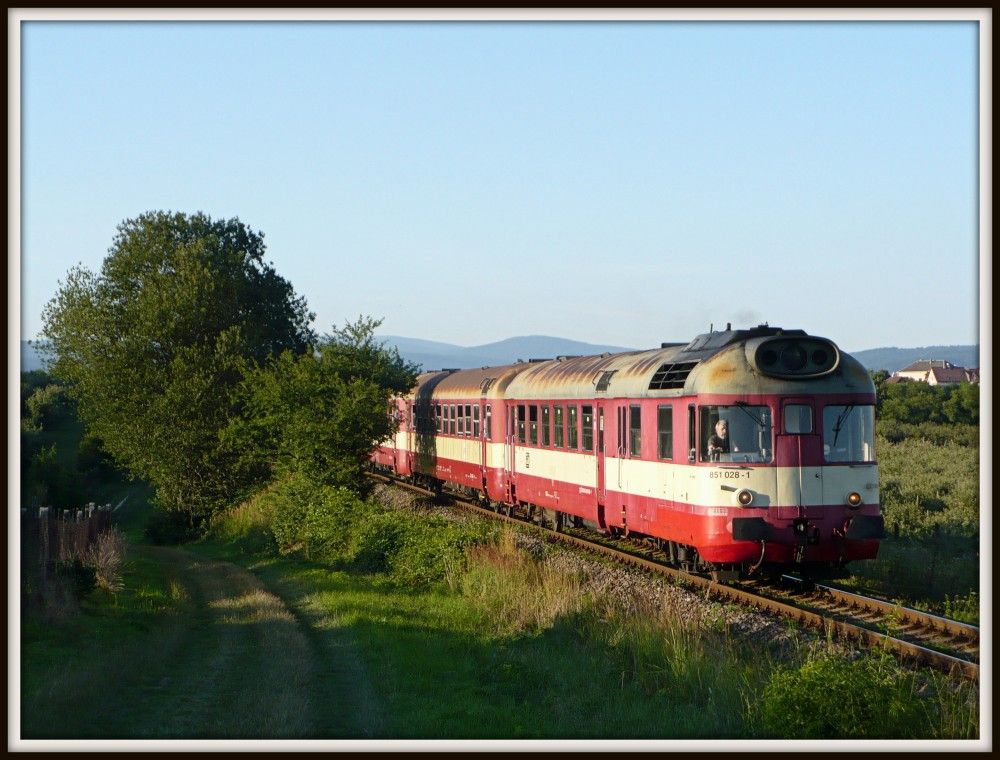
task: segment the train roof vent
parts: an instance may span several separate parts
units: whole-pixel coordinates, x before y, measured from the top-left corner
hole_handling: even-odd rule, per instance
[[[680,362],[666,363],[661,366],[654,375],[649,386],[650,390],[672,389],[683,388],[686,380],[691,371],[698,362],[696,361],[690,361],[688,362]]]
[[[596,392],[605,392],[608,388],[612,377],[618,370],[603,371],[596,383]]]

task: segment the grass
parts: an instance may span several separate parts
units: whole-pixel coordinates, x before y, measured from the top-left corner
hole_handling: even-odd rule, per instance
[[[454,584],[461,594],[444,586],[416,591],[387,582],[383,577],[356,575],[290,559],[264,561],[254,569],[260,577],[315,629],[349,634],[357,644],[385,719],[380,735],[395,738],[714,738],[746,734],[740,690],[724,684],[732,658],[724,649],[693,653],[690,638],[680,631],[664,645],[652,627],[629,625],[617,616],[599,617],[557,593],[572,590],[574,583],[542,569],[529,557],[484,552]],[[545,579],[545,588],[533,595],[517,580],[494,583],[488,568],[496,560],[506,565],[519,564],[522,578]],[[667,646],[673,654],[673,669],[657,673],[648,664],[660,658],[645,651]],[[750,658],[742,665],[752,669],[758,658]]]
[[[789,736],[792,727],[773,718],[782,698],[832,659],[848,663],[823,645],[786,654],[730,635],[726,630],[651,603],[600,594],[583,576],[560,570],[518,548],[512,534],[504,532],[497,543],[468,547],[465,567],[451,570],[444,583],[414,589],[393,581],[389,574],[350,571],[292,557],[241,557],[319,638],[350,642],[368,676],[366,701],[381,718],[373,727],[374,736],[411,739],[760,738]],[[974,688],[934,681],[933,675],[911,673],[883,660],[876,671],[859,667],[859,663],[837,671],[842,680],[818,697],[825,721],[795,727],[795,735],[814,737],[974,737],[978,716]],[[845,702],[844,695],[860,689],[878,693],[876,685],[902,705],[897,718],[884,716],[879,700]],[[210,556],[232,556],[230,545],[206,542],[196,548]]]
[[[909,606],[972,623],[979,622],[979,563],[978,542],[959,539],[927,541],[896,539],[890,537],[881,542],[877,559],[854,562],[850,565],[852,576],[837,583],[859,591],[897,600]]]
[[[71,616],[57,624],[28,616],[21,619],[22,737],[88,736],[88,723],[94,719],[90,708],[101,693],[112,694],[118,685],[138,672],[147,672],[157,658],[161,658],[182,625],[183,615],[192,609],[190,598],[170,568],[151,556],[138,552],[130,554],[122,591],[113,595],[99,588],[82,601],[80,614]]]

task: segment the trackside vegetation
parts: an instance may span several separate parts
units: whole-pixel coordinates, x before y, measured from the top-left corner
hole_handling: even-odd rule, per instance
[[[852,662],[823,641],[811,646],[749,641],[728,631],[720,617],[685,615],[651,601],[619,596],[585,575],[550,561],[555,549],[524,547],[516,532],[473,520],[458,523],[428,514],[427,508],[389,508],[341,490],[291,478],[218,518],[202,551],[247,563],[311,624],[353,629],[388,719],[384,735],[411,738],[582,738],[587,737],[706,738],[747,737],[852,738],[970,737],[976,735],[978,719],[975,687],[954,685],[942,676],[903,670],[888,652],[861,656]],[[808,717],[794,704],[804,692],[810,694]],[[824,673],[830,681],[815,688]]]
[[[980,466],[979,389],[970,383],[938,386],[912,381],[886,383],[887,372],[872,372],[877,391],[876,455],[879,463],[881,504],[888,536],[881,544],[877,560],[851,563],[852,578],[847,584],[973,624],[979,621],[979,470]]]

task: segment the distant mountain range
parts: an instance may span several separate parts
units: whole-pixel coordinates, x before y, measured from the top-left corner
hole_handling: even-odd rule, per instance
[[[512,364],[520,359],[526,361],[536,358],[553,358],[560,356],[593,355],[608,352],[612,353],[633,350],[625,347],[593,344],[546,336],[522,336],[482,345],[467,347],[398,336],[379,336],[386,346],[396,346],[403,358],[423,366],[424,370],[451,368],[461,369]]]
[[[890,347],[848,352],[870,370],[886,369],[891,373],[899,370],[918,360],[925,359],[945,360],[956,366],[971,368],[979,368],[979,347],[975,345],[954,345],[950,346],[929,346],[913,348],[902,348]]]
[[[27,372],[45,368],[45,362],[35,345],[38,341],[27,341],[21,340],[20,345],[21,372]]]
[[[452,344],[398,336],[378,336],[387,345],[396,347],[404,358],[420,365],[425,369],[466,368],[511,364],[521,359],[526,361],[535,358],[554,358],[558,356],[591,355],[636,350],[630,348],[586,343],[548,336],[522,336],[482,345],[467,347]],[[867,368],[873,370],[883,369],[894,372],[919,359],[943,359],[955,365],[970,368],[979,366],[979,347],[974,345],[953,345],[910,348],[888,347],[849,352]],[[43,368],[43,361],[36,347],[21,340],[21,372]]]
[[[469,347],[397,336],[380,336],[387,346],[396,346],[405,359],[420,364],[424,369],[465,368],[511,364],[519,359],[552,358],[562,355],[593,355],[608,352],[630,351],[636,349],[617,346],[596,345],[547,336],[533,336],[517,337],[484,345]],[[888,347],[848,352],[870,370],[883,369],[894,372],[920,359],[943,359],[961,367],[979,367],[979,346],[956,346],[952,345],[909,348]],[[644,349],[656,347],[647,345]]]

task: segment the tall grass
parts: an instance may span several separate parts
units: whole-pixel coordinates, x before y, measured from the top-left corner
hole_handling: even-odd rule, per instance
[[[742,646],[726,634],[709,628],[700,616],[682,616],[662,599],[617,594],[581,571],[558,567],[519,548],[514,532],[505,531],[497,543],[469,549],[467,569],[450,584],[484,612],[488,626],[499,635],[538,636],[567,622],[573,629],[579,651],[596,651],[615,674],[616,682],[605,684],[606,688],[637,692],[667,708],[679,709],[692,720],[688,728],[696,735],[726,736],[752,733],[745,708],[747,688],[762,681],[772,657],[765,649],[751,645]],[[675,723],[677,717],[660,721],[660,728],[646,727],[653,733]],[[685,731],[676,725],[672,729],[682,736]]]
[[[508,530],[502,532],[497,543],[470,547],[467,553],[468,563],[462,572],[449,574],[449,585],[477,603],[488,615],[498,634],[505,635],[525,633],[534,634],[552,627],[558,618],[579,613],[591,606],[592,602],[579,575],[556,570],[547,564],[536,560],[517,547],[516,533]]]

